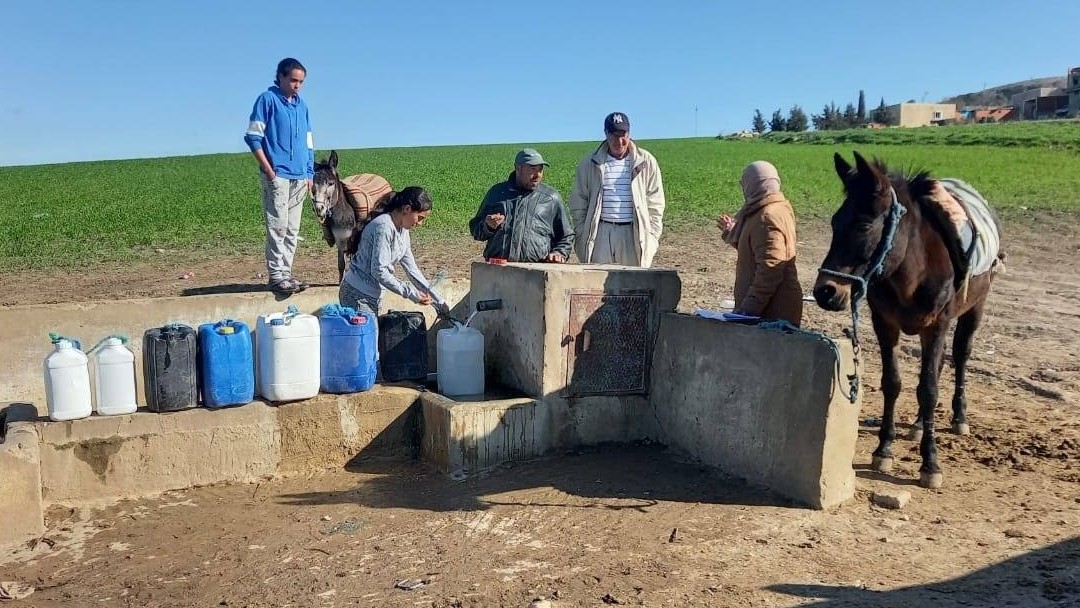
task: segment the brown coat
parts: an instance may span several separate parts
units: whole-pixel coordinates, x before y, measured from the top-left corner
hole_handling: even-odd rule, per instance
[[[797,326],[801,324],[803,301],[796,266],[796,232],[794,212],[783,193],[769,195],[758,204],[758,209],[747,214],[742,220],[745,224],[741,230],[736,248],[738,253],[734,293],[736,310],[765,319],[783,319]]]

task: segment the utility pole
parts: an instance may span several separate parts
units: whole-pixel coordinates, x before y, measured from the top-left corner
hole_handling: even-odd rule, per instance
[[[694,109],[694,137],[698,137],[698,108],[695,104]]]

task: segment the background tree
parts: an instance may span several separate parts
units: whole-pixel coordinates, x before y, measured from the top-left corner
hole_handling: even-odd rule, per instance
[[[879,106],[872,112],[871,117],[873,122],[881,124],[888,124],[888,108],[884,99],[882,97]]]
[[[806,114],[799,105],[795,105],[790,109],[786,124],[786,130],[793,132],[801,132],[806,131],[809,127],[809,120]]]
[[[752,130],[757,133],[760,134],[764,133],[767,129],[767,124],[762,114],[759,109],[756,109],[753,116],[752,123]]]
[[[855,105],[851,103],[848,103],[845,108],[842,115],[840,128],[855,128],[859,123],[858,113]]]
[[[861,123],[865,123],[867,120],[867,112],[865,100],[865,95],[863,90],[860,90],[859,92],[857,112],[859,121]]]
[[[769,127],[772,132],[780,132],[785,131],[787,126],[785,118],[779,109],[774,111],[774,112],[769,122]]]
[[[843,128],[842,123],[842,114],[833,102],[825,106],[821,114],[812,115],[811,120],[816,130],[822,131]]]

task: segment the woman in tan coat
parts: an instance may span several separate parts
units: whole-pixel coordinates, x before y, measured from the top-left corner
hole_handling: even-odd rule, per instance
[[[765,161],[756,161],[745,168],[740,179],[745,202],[734,218],[725,214],[716,223],[723,232],[723,239],[738,250],[734,292],[735,312],[767,319],[781,319],[799,327],[801,323],[803,301],[796,268],[796,233],[794,213],[790,203],[782,192],[779,174],[773,165]]]

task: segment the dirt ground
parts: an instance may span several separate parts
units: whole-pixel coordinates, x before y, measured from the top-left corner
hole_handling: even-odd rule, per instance
[[[866,322],[862,425],[855,463],[858,478],[856,499],[827,512],[804,510],[676,459],[657,446],[597,448],[500,469],[480,478],[457,483],[417,463],[354,462],[343,470],[241,486],[204,487],[100,508],[53,509],[43,541],[0,556],[0,579],[34,586],[35,593],[11,606],[439,606],[527,606],[541,596],[556,606],[1080,606],[1080,269],[1080,222],[1030,218],[1010,221],[1005,228],[1010,265],[995,285],[985,325],[977,335],[969,384],[971,436],[939,435],[946,485],[936,492],[919,488],[916,444],[901,440],[893,477],[868,471],[880,407],[878,354]],[[2,305],[259,289],[266,281],[259,256],[204,259],[78,272],[9,272],[0,277]],[[710,220],[704,229],[666,234],[657,265],[678,267],[683,280],[682,310],[715,306],[730,295],[735,251],[722,245]],[[444,267],[455,277],[466,277],[475,244],[462,239],[417,251],[427,272]],[[336,284],[333,254],[320,243],[305,242],[296,271],[312,283]],[[820,224],[801,227],[800,273],[806,288],[827,247],[828,229]],[[904,390],[900,404],[901,422],[914,418],[918,340],[903,339]],[[807,305],[806,326],[837,335],[847,318]],[[879,509],[869,500],[874,490],[910,490],[912,501],[900,511]],[[942,402],[951,397],[951,372],[945,372]],[[412,590],[394,588],[403,579],[424,584]]]

